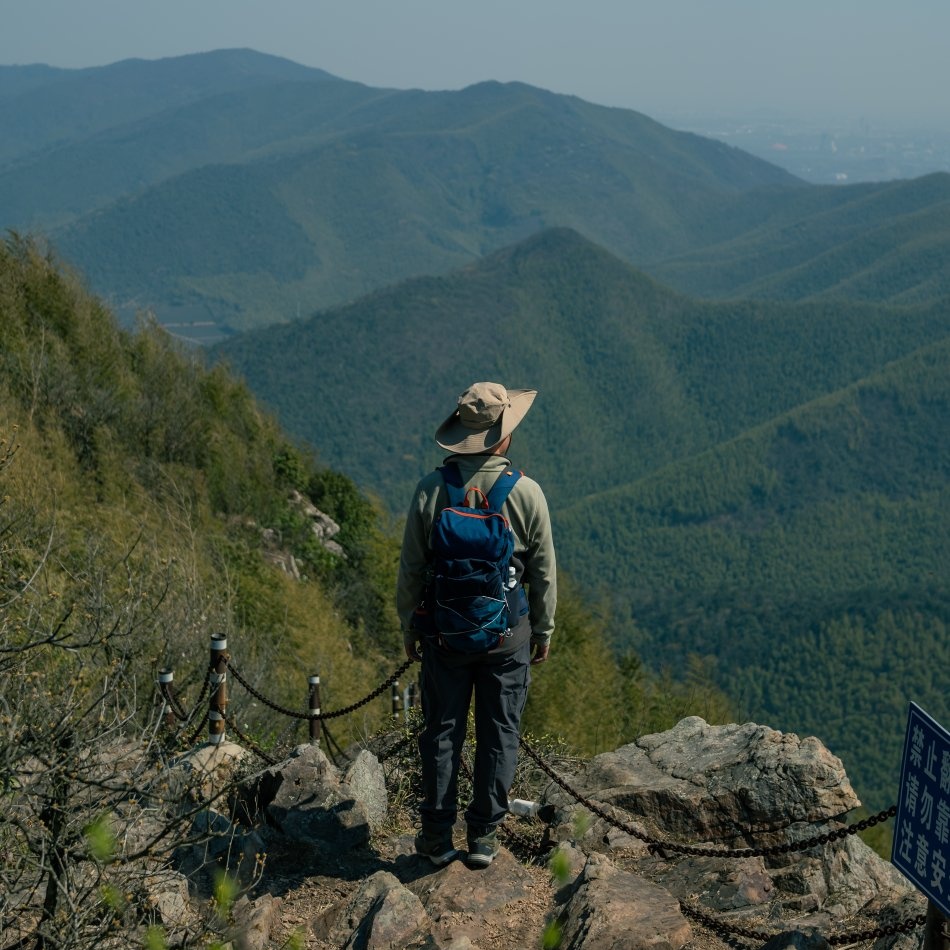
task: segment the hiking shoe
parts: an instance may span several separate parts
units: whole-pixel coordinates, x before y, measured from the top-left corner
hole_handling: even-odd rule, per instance
[[[497,835],[497,830],[492,828],[479,835],[475,835],[470,832],[468,838],[468,852],[467,863],[474,867],[488,867],[499,852],[499,847]]]
[[[417,834],[415,840],[415,850],[418,855],[429,858],[431,862],[437,866],[445,865],[455,858],[458,852],[453,843],[451,830],[446,831],[432,832],[421,831]]]

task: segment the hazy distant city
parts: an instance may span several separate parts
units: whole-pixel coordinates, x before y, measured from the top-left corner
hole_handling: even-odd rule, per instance
[[[733,145],[783,168],[808,182],[820,184],[841,184],[911,178],[939,171],[950,172],[950,129],[886,127],[863,119],[813,122],[787,118],[695,115],[683,114],[650,115],[670,128],[692,132]]]

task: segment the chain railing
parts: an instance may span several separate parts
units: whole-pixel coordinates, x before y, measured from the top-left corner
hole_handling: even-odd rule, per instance
[[[313,722],[319,722],[323,733],[331,740],[324,721],[350,714],[382,695],[388,689],[393,689],[393,715],[398,715],[396,689],[400,678],[412,664],[412,660],[405,661],[381,684],[357,701],[335,711],[323,712],[311,695],[311,708],[305,711],[289,708],[270,699],[248,681],[226,651],[226,639],[212,637],[212,660],[207,670],[199,697],[191,711],[187,713],[173,688],[171,671],[163,670],[159,677],[159,687],[167,710],[185,726],[192,724],[210,692],[210,703],[203,716],[185,740],[191,745],[213,718],[218,721],[219,742],[225,725],[252,751],[271,766],[278,762],[241,730],[226,711],[227,699],[225,684],[227,671],[253,697],[269,709],[297,721],[310,721],[313,738]],[[679,843],[651,836],[580,792],[555,771],[522,736],[519,744],[536,766],[577,803],[612,826],[647,845],[649,853],[665,857],[671,854],[730,859],[777,856],[806,851],[840,841],[850,835],[855,835],[895,816],[897,808],[893,806],[858,822],[800,840],[769,846],[734,848]],[[731,943],[737,938],[764,943],[777,934],[734,924],[712,916],[681,900],[680,907],[685,916]],[[825,937],[831,945],[840,946],[911,933],[926,923],[926,915],[919,915],[890,925],[882,925],[861,931]],[[543,850],[543,843],[534,841],[503,825],[505,837],[531,860],[537,861]],[[462,758],[461,767],[471,782],[473,777],[468,763]],[[413,738],[408,736],[397,745],[402,747]],[[747,838],[754,837],[752,832],[740,833]]]
[[[761,945],[778,935],[779,931],[771,932],[731,924],[719,918],[713,917],[680,900],[679,905],[683,914],[717,935],[724,938],[735,936],[756,942]],[[825,935],[824,939],[833,946],[842,946],[911,933],[926,923],[926,915],[919,915],[891,925],[883,925],[859,931],[837,934]]]
[[[227,641],[221,636],[212,637],[212,659],[207,669],[199,697],[190,713],[185,710],[173,687],[174,673],[166,669],[159,672],[158,685],[166,709],[185,726],[191,724],[210,693],[211,708],[205,710],[203,718],[188,740],[193,743],[202,729],[214,718],[226,719],[225,712],[227,701],[224,691],[227,671],[252,696],[271,710],[298,721],[319,722],[348,715],[366,705],[397,684],[399,679],[412,664],[413,660],[407,660],[382,683],[364,697],[345,707],[331,711],[322,711],[319,707],[301,711],[282,705],[270,699],[252,685],[236,666],[227,649]],[[228,719],[228,723],[238,735],[232,721]],[[225,699],[216,705],[215,700],[220,700],[223,694]],[[311,708],[314,701],[311,694]]]
[[[325,720],[347,715],[353,712],[377,698],[396,683],[404,672],[411,666],[413,660],[407,660],[386,680],[375,689],[361,699],[343,708],[330,712],[302,711],[283,706],[269,699],[251,685],[234,665],[232,660],[228,658],[227,667],[234,677],[247,692],[270,709],[283,715],[295,718],[299,720]]]
[[[896,815],[896,806],[849,826],[799,841],[772,846],[731,849],[712,846],[700,846],[678,843],[650,836],[635,826],[617,817],[579,792],[547,765],[522,737],[520,741],[522,748],[543,772],[578,803],[608,823],[629,835],[647,844],[651,853],[663,855],[676,853],[693,856],[728,858],[770,857],[804,851],[831,843],[872,827]]]

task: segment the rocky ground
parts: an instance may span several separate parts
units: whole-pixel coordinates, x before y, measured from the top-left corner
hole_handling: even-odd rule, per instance
[[[264,875],[235,908],[232,934],[237,948],[477,950],[549,946],[578,949],[660,947],[672,950],[718,950],[726,946],[785,946],[828,947],[826,940],[880,928],[878,937],[863,942],[877,950],[911,950],[921,933],[886,934],[887,926],[920,915],[923,901],[899,874],[851,833],[836,841],[801,847],[817,835],[843,826],[842,820],[858,803],[839,761],[815,739],[801,739],[752,724],[714,727],[690,718],[667,733],[648,737],[584,763],[566,763],[571,792],[536,774],[536,788],[554,818],[548,824],[511,818],[505,826],[515,832],[490,868],[473,870],[461,858],[440,869],[413,853],[410,809],[394,807],[382,765],[367,751],[342,774],[315,747],[301,747],[285,762],[251,778],[246,790],[260,820],[241,847],[267,851]],[[650,850],[643,838],[726,848],[778,848],[776,853],[706,855]],[[752,938],[721,937],[705,923],[683,914],[683,904],[700,910],[714,921],[752,932]],[[464,828],[459,827],[456,844],[464,849]]]

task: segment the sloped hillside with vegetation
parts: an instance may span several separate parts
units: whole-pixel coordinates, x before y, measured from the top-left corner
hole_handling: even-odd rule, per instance
[[[5,656],[28,644],[40,651],[30,662],[71,669],[71,643],[87,641],[86,616],[77,606],[93,589],[105,610],[141,617],[135,641],[136,671],[145,692],[159,667],[173,667],[182,690],[196,689],[205,673],[209,635],[220,632],[230,637],[245,669],[254,671],[276,702],[302,707],[308,673],[321,673],[325,708],[340,708],[363,696],[405,660],[392,601],[401,530],[380,505],[342,474],[318,464],[305,443],[292,441],[242,384],[221,367],[208,369],[152,324],[131,332],[120,329],[109,311],[33,243],[13,238],[0,247],[0,313],[3,319],[0,382],[5,462],[2,516]],[[587,655],[587,673],[605,684],[605,704],[597,716],[576,709],[566,736],[580,749],[604,748],[644,713],[621,696],[629,681],[607,649],[603,623],[567,592],[561,632],[573,655],[544,668],[553,688],[575,675],[574,662]],[[338,554],[319,543],[292,496],[304,495],[340,525]],[[340,730],[340,741],[363,737],[389,721],[383,699]],[[530,715],[554,728],[566,722],[561,701],[540,688]],[[688,695],[672,691],[656,724],[669,724],[688,707]],[[249,709],[247,721],[265,741],[277,730],[264,709]],[[597,739],[601,715],[618,725],[609,738]],[[292,554],[301,579],[274,565]],[[656,687],[641,671],[635,688],[650,691]]]
[[[130,61],[92,70],[62,71],[40,77],[6,73],[7,96],[0,91],[0,117],[9,133],[0,156],[0,226],[53,236],[62,254],[84,270],[95,288],[120,303],[151,306],[164,321],[199,309],[205,318],[238,329],[285,321],[409,276],[444,272],[553,224],[577,227],[606,246],[639,259],[692,248],[697,230],[708,227],[710,206],[750,188],[778,185],[805,187],[785,172],[732,147],[669,129],[634,111],[610,109],[517,83],[482,83],[457,92],[375,89],[244,49],[150,62]],[[264,249],[284,246],[289,232],[306,266],[278,273]]]
[[[915,179],[843,188],[830,187],[739,196],[730,204],[729,215],[745,222],[743,228],[684,255],[646,265],[656,278],[685,292],[705,297],[798,300],[872,301],[911,305],[950,297],[950,175],[940,173]]]
[[[0,148],[0,227],[45,234],[124,315],[145,306],[190,339],[214,339],[253,327],[294,320],[413,276],[443,274],[547,228],[567,226],[680,291],[709,298],[822,299],[928,303],[948,294],[947,175],[843,187],[808,186],[775,166],[713,140],[671,130],[635,111],[609,108],[517,83],[487,82],[449,93],[374,88],[250,50],[223,50],[158,61],[129,60],[92,70],[48,70],[9,66],[0,71],[0,124],[8,132]]]
[[[463,387],[475,379],[499,379],[540,390],[529,424],[518,432],[513,453],[518,464],[541,479],[556,508],[637,479],[874,372],[887,363],[950,333],[950,317],[943,307],[889,308],[866,305],[735,302],[714,304],[679,296],[569,229],[556,229],[537,235],[445,277],[409,281],[293,324],[249,333],[210,349],[212,359],[226,361],[293,434],[319,446],[323,460],[379,494],[395,512],[400,512],[417,477],[440,461],[430,436]]]

